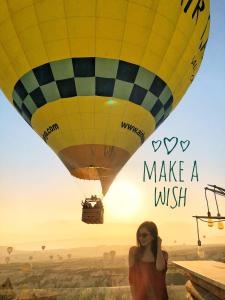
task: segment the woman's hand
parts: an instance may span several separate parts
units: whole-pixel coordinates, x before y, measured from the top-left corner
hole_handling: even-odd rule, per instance
[[[158,247],[161,247],[162,240],[158,235],[157,239],[157,243]]]
[[[158,235],[157,240],[157,250],[156,265],[156,269],[159,271],[163,271],[166,267],[166,261],[163,254],[161,247],[162,240]]]

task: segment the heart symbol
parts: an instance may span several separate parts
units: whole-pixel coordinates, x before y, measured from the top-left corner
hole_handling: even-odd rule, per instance
[[[160,147],[162,142],[160,141],[162,140],[157,140],[159,141],[152,141],[152,146],[154,150],[155,153]]]
[[[188,140],[184,141],[180,141],[180,144],[183,152],[185,152],[189,146],[190,145],[190,141]]]
[[[159,139],[158,141],[152,141],[152,146],[155,153],[160,147],[162,143]]]
[[[176,137],[171,137],[173,138],[168,139],[170,138],[165,138],[163,139],[165,147],[166,147],[167,152],[168,156],[173,150],[176,146],[178,142],[178,138]]]

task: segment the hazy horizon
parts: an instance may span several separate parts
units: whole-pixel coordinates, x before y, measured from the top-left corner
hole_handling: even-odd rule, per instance
[[[88,225],[84,224],[85,230],[82,230],[83,234],[82,238],[78,235],[76,235],[74,229],[79,223],[68,221],[64,221],[64,227],[62,227],[62,220],[58,225],[62,231],[61,235],[55,232],[57,222],[52,222],[52,228],[48,222],[48,230],[44,236],[42,232],[39,237],[33,238],[32,232],[23,232],[24,235],[16,238],[16,236],[8,233],[1,232],[1,242],[0,246],[12,246],[17,249],[26,250],[40,250],[41,245],[46,245],[46,250],[55,249],[67,249],[71,248],[94,247],[116,245],[131,245],[129,246],[136,245],[136,240],[135,233],[137,228],[137,224],[115,223],[109,223],[105,224],[104,231],[100,230],[99,225]],[[195,223],[174,222],[168,223],[168,222],[159,226],[159,234],[163,240],[162,245],[165,246],[192,245],[197,245],[197,235],[195,226]],[[225,244],[225,235],[219,233],[214,235],[211,228],[204,227],[204,231],[201,232],[200,237],[203,245],[210,244]],[[182,239],[178,234],[175,238],[174,232],[176,232],[176,227],[181,227],[182,231],[186,232]],[[91,233],[92,237],[91,242],[89,231],[90,226],[94,229]],[[168,233],[173,236],[173,239],[167,237]],[[41,225],[45,227],[46,223]],[[32,226],[32,230],[36,229]],[[110,235],[110,239],[106,238]],[[40,229],[40,224],[37,225]],[[94,236],[93,231],[96,231]],[[121,231],[122,226],[123,226],[123,230]],[[49,234],[51,238],[48,237]]]

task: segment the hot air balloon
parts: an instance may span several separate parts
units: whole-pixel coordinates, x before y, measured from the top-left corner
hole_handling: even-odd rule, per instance
[[[5,261],[7,265],[10,261],[10,257],[5,257]]]
[[[45,250],[46,246],[42,245],[41,248],[43,251]]]
[[[112,250],[109,252],[111,261],[114,261],[116,255],[116,251],[114,250]]]
[[[182,0],[167,1],[163,0],[139,1],[116,0],[88,1],[76,0],[10,1],[2,0],[1,4],[0,19],[0,86],[7,97],[27,123],[32,127],[57,155],[72,175],[81,179],[101,181],[102,195],[105,195],[117,174],[135,152],[155,130],[169,115],[179,102],[196,75],[202,60],[208,37],[210,21],[209,0]]]
[[[13,247],[7,247],[7,251],[9,255],[12,253],[13,249]]]

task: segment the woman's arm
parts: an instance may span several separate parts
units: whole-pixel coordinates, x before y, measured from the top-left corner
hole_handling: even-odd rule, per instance
[[[157,250],[156,265],[156,269],[159,271],[161,271],[165,269],[166,267],[166,259],[163,254],[161,247],[161,243],[162,241],[160,237],[158,235],[157,246]]]
[[[136,247],[131,247],[129,251],[129,281],[130,287],[132,298],[133,299],[135,299],[135,295],[134,282],[134,264],[135,262],[134,257],[136,249]]]

